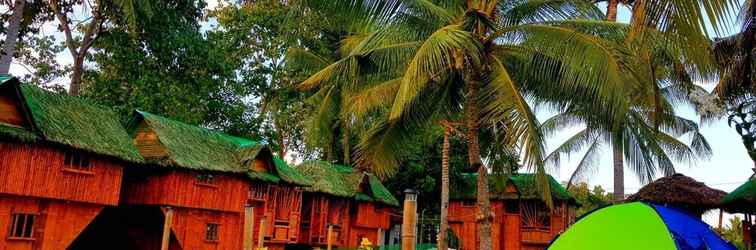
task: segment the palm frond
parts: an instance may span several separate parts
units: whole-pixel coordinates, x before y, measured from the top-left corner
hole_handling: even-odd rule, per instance
[[[401,86],[394,101],[391,111],[389,119],[398,119],[405,110],[407,106],[430,82],[438,80],[444,72],[449,70],[456,64],[461,53],[473,63],[479,62],[479,52],[480,46],[478,42],[470,33],[463,30],[457,25],[449,25],[438,30],[425,40],[415,54],[405,71]]]

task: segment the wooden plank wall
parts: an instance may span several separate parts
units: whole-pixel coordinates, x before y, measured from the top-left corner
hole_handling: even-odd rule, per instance
[[[95,217],[100,212],[104,206],[100,205],[75,202],[71,202],[6,195],[0,195],[0,250],[53,250],[66,249],[79,234]],[[31,213],[36,215],[34,226],[34,236],[35,240],[10,240],[7,238],[11,215],[13,212]]]
[[[308,206],[308,213],[304,215],[303,220],[310,223],[305,223],[301,226],[308,228],[302,230],[308,232],[299,241],[300,244],[307,244],[313,246],[324,246],[326,243],[328,225],[334,225],[334,246],[344,246],[347,242],[348,233],[351,226],[349,211],[350,202],[345,199],[318,193],[306,193],[306,203],[302,206]]]
[[[389,229],[390,225],[390,209],[387,207],[380,207],[382,206],[371,202],[356,202],[357,208],[357,213],[352,217],[353,226],[376,229],[380,228],[385,229]]]
[[[133,178],[128,178],[124,185],[123,202],[128,204],[163,205],[242,213],[247,200],[248,192],[248,185],[245,178],[223,174],[214,174],[215,182],[213,186],[198,184],[196,172],[173,170],[162,174],[150,175],[143,179]]]
[[[118,205],[123,170],[121,164],[102,157],[92,157],[90,161],[91,173],[72,172],[64,169],[64,152],[54,147],[37,144],[24,144],[5,142],[0,142],[0,184],[0,193],[75,201],[109,205]]]
[[[156,133],[147,125],[145,121],[142,121],[137,127],[136,131],[134,132],[133,141],[140,153],[144,158],[160,158],[168,155],[168,151],[166,149],[159,140]]]
[[[225,212],[183,208],[174,208],[174,216],[173,220],[172,231],[181,249],[190,250],[237,250],[242,248],[242,243],[243,221],[242,214],[233,212]],[[207,223],[212,223],[219,224],[218,241],[206,241],[205,236]]]
[[[266,221],[265,240],[272,244],[288,244],[298,242],[302,205],[302,191],[292,186],[280,185],[269,185],[268,198],[266,201],[265,215]]]
[[[570,214],[571,208],[561,203],[555,204],[558,208],[551,213],[551,226],[546,230],[529,229],[525,230],[522,227],[522,219],[519,213],[515,214],[506,213],[504,209],[505,202],[520,202],[516,200],[496,200],[492,202],[492,206],[495,216],[492,227],[493,249],[498,250],[517,250],[544,249],[551,240],[564,230],[570,221]],[[475,215],[477,210],[477,206],[465,206],[461,200],[450,201],[449,210],[449,216],[450,226],[460,239],[462,250],[473,250],[478,248],[479,242],[477,235],[477,227],[475,219]]]
[[[23,114],[20,107],[20,102],[16,99],[19,99],[14,95],[16,94],[8,93],[13,89],[7,88],[0,90],[0,122],[17,126],[22,127],[26,126],[26,122]]]

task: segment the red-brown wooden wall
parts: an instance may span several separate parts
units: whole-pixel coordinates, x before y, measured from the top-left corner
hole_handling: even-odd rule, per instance
[[[119,196],[123,170],[123,165],[114,161],[101,157],[92,156],[90,161],[91,171],[85,173],[71,170],[64,167],[64,152],[54,147],[49,146],[4,142],[0,142],[0,189],[0,193],[45,198],[57,199],[109,205],[117,205]]]
[[[492,226],[493,250],[519,250],[544,249],[553,238],[563,231],[571,218],[571,210],[565,203],[557,203],[557,208],[549,213],[550,217],[550,222],[548,228],[528,228],[522,226],[522,219],[520,210],[514,213],[508,213],[504,208],[507,202],[516,202],[516,206],[520,206],[520,200],[493,200],[491,204],[494,215]],[[449,220],[451,228],[460,240],[462,250],[471,250],[478,249],[479,240],[477,236],[476,215],[477,208],[473,201],[463,202],[458,200],[450,201],[449,208]]]
[[[198,209],[182,208],[174,208],[174,214],[172,231],[181,249],[188,250],[237,250],[242,248],[243,234],[243,220],[242,215],[238,213],[202,210]],[[207,223],[219,224],[218,241],[206,241],[205,236]]]
[[[356,214],[352,214],[352,224],[349,230],[349,235],[347,245],[349,247],[355,247],[359,246],[362,238],[367,238],[374,245],[379,244],[379,233],[382,233],[386,231],[390,228],[390,215],[391,209],[382,205],[371,202],[355,202],[356,207]]]
[[[266,225],[264,237],[267,245],[280,245],[297,243],[300,231],[299,229],[302,206],[302,191],[295,187],[286,185],[268,185],[267,197],[265,201],[265,207],[264,214],[266,221]]]
[[[0,230],[0,250],[21,250],[32,249],[53,250],[66,249],[69,245],[88,224],[101,210],[104,207],[101,205],[72,202],[16,196],[0,194]],[[33,234],[34,240],[15,240],[7,238],[12,213],[22,213],[35,214],[34,230]]]
[[[316,246],[323,246],[328,243],[326,242],[328,225],[334,225],[333,229],[334,237],[334,246],[343,246],[347,243],[348,232],[350,225],[350,219],[349,212],[350,200],[338,197],[326,195],[319,193],[305,193],[303,216],[301,225],[302,235],[298,243]]]
[[[140,178],[129,178],[124,184],[122,202],[130,204],[156,205],[203,209],[242,213],[247,200],[248,184],[246,180],[240,177],[223,174],[214,174],[215,184],[210,186],[199,183],[197,177],[197,173],[180,170],[174,170],[162,173],[157,173]]]

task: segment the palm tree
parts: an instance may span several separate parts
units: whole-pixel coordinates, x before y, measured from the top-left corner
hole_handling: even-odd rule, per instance
[[[563,25],[560,21],[576,17],[602,19],[603,15],[593,6],[581,1],[522,1],[506,2],[492,1],[445,1],[437,4],[427,1],[413,1],[393,5],[385,2],[359,1],[347,1],[344,9],[363,8],[373,10],[370,21],[385,26],[362,39],[354,53],[328,66],[305,81],[314,84],[325,84],[329,82],[353,82],[357,78],[370,80],[362,94],[353,98],[355,107],[387,106],[388,119],[371,130],[358,146],[358,164],[371,166],[377,174],[386,175],[396,171],[397,161],[394,156],[401,148],[402,141],[416,128],[429,125],[454,114],[462,114],[468,148],[468,163],[478,174],[478,193],[480,249],[491,249],[491,213],[488,195],[488,167],[484,166],[482,152],[491,153],[489,148],[480,148],[480,129],[499,130],[497,142],[509,145],[517,145],[524,156],[524,164],[533,168],[541,177],[540,183],[547,185],[542,164],[543,140],[538,123],[520,88],[520,72],[512,70],[516,65],[530,69],[534,74],[559,75],[559,80],[553,87],[598,98],[600,103],[617,93],[607,88],[621,89],[621,86],[605,86],[603,82],[620,82],[621,73],[627,66],[619,49],[597,37],[582,33]],[[549,192],[543,192],[546,202],[550,201]],[[337,3],[319,3],[332,8]]]
[[[567,127],[576,127],[585,125],[586,127],[569,138],[546,157],[546,163],[555,166],[560,166],[561,157],[585,151],[568,182],[568,187],[585,179],[596,171],[602,148],[610,146],[613,152],[618,148],[622,149],[619,156],[612,156],[628,159],[630,168],[638,177],[642,183],[647,183],[653,180],[658,172],[668,176],[675,173],[673,161],[693,162],[700,157],[707,157],[711,155],[711,149],[701,133],[696,122],[677,116],[668,110],[660,114],[652,114],[651,110],[636,107],[629,111],[622,121],[622,130],[618,133],[602,124],[592,124],[593,121],[585,119],[586,115],[582,115],[580,110],[572,109],[553,116],[543,123],[543,130],[552,133]],[[690,146],[677,139],[682,136],[688,136],[690,140]],[[655,121],[649,118],[653,115],[659,117]],[[672,87],[664,91],[671,91]]]
[[[639,103],[631,103],[641,101],[651,112],[649,118],[655,122],[657,113],[661,113],[664,108],[662,88],[666,85],[675,85],[666,91],[676,90],[673,102],[691,102],[690,96],[706,93],[692,83],[696,80],[704,81],[712,79],[717,74],[713,59],[709,53],[708,40],[703,15],[708,16],[710,26],[717,32],[721,30],[731,10],[731,2],[710,0],[684,2],[661,0],[647,0],[645,1],[626,1],[621,3],[631,6],[632,18],[630,25],[617,24],[613,32],[597,35],[623,43],[634,57],[638,66],[631,74],[638,80],[640,91],[635,91],[641,100],[625,100],[624,109],[630,109]],[[623,147],[622,137],[626,119],[623,117],[605,118],[603,126],[612,128],[615,141],[611,143],[613,159],[614,181],[614,201],[624,200],[624,157],[627,149]],[[609,21],[616,22],[616,6],[619,1],[608,1],[607,13]],[[713,8],[700,8],[708,4]]]

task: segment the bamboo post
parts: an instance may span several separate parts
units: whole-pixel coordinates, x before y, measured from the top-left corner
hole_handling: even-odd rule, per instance
[[[721,233],[723,221],[723,211],[720,207],[719,212],[718,229]]]
[[[168,250],[170,239],[171,228],[172,224],[174,211],[173,211],[172,207],[168,206],[164,208],[165,217],[162,235],[161,248],[161,250]]]
[[[263,245],[264,241],[264,238],[266,227],[265,221],[265,217],[261,218],[258,236],[257,248],[261,249],[265,246]]]
[[[333,225],[331,224],[328,225],[327,234],[327,250],[332,250],[333,242]]]
[[[252,250],[254,246],[253,243],[254,235],[254,222],[255,218],[254,210],[254,206],[250,205],[245,205],[244,221],[243,244],[243,250]]]
[[[415,250],[416,245],[415,242],[416,225],[417,201],[417,192],[410,189],[404,190],[405,196],[403,213],[402,236],[402,250]]]

